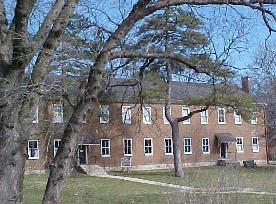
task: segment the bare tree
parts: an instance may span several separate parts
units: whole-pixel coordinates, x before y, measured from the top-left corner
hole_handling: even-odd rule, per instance
[[[79,0],[57,0],[53,2],[48,1],[50,9],[45,15],[40,16],[41,21],[37,27],[39,27],[38,31],[34,33],[29,32],[31,20],[42,1],[30,0],[17,0],[13,10],[12,19],[8,19],[6,13],[6,1],[0,0],[0,7],[0,122],[0,151],[1,155],[0,168],[0,203],[22,203],[22,190],[24,169],[26,156],[25,151],[26,142],[30,136],[30,124],[32,120],[31,114],[34,110],[34,105],[42,93],[44,85],[44,78],[47,72],[47,67],[51,59],[59,40],[78,1]],[[133,6],[127,17],[121,21],[103,44],[101,51],[97,55],[95,62],[90,71],[87,83],[80,92],[79,100],[75,106],[71,117],[64,131],[64,137],[61,147],[56,156],[52,166],[43,201],[43,203],[58,203],[60,199],[60,194],[65,177],[70,172],[71,162],[76,146],[76,136],[79,130],[79,126],[81,117],[88,107],[88,105],[96,101],[105,67],[106,63],[110,60],[111,54],[120,43],[132,27],[146,16],[162,8],[169,6],[185,4],[192,5],[239,5],[259,10],[270,32],[275,31],[274,27],[275,21],[275,14],[265,6],[276,4],[273,0],[258,1],[222,0],[197,1],[181,0],[173,0],[169,1],[161,0],[157,1],[145,0],[139,0]],[[182,61],[187,64],[190,64],[184,56],[163,54],[167,57],[172,57]],[[31,69],[31,76],[26,75],[26,69]],[[195,70],[201,68],[194,65]]]

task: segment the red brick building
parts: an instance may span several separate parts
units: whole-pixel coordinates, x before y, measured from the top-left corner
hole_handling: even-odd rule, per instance
[[[133,92],[133,90],[122,90],[118,86],[111,98],[117,98],[111,103],[109,102],[98,106],[99,110],[94,110],[83,116],[82,133],[79,137],[79,143],[75,161],[79,164],[97,165],[109,168],[121,168],[121,158],[126,156],[131,158],[133,169],[163,168],[173,166],[173,150],[170,126],[164,115],[164,103],[160,100],[144,100],[143,105],[131,102],[129,97],[124,98],[128,92]],[[249,121],[245,120],[230,107],[218,107],[212,106],[206,111],[195,115],[188,120],[180,124],[181,150],[182,159],[184,166],[213,165],[219,160],[226,160],[241,161],[250,159],[254,159],[257,163],[266,163],[267,157],[267,148],[265,131],[264,110],[262,106],[258,106],[259,112]],[[42,100],[44,101],[38,108],[33,124],[34,128],[32,137],[34,138],[29,141],[27,150],[29,158],[27,162],[26,170],[42,170],[46,168],[53,158],[59,146],[61,133],[64,121],[63,117],[66,113],[66,108],[63,108],[63,102],[56,97]],[[194,106],[184,106],[182,98],[189,95],[205,95],[208,91],[208,85],[192,83],[173,82],[172,87],[172,98],[171,113],[173,117],[178,117],[186,115],[190,112],[201,107]]]

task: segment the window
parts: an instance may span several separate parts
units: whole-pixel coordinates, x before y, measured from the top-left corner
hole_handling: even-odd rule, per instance
[[[146,124],[151,124],[152,123],[151,114],[151,107],[143,107],[143,123]]]
[[[190,112],[189,108],[185,107],[182,107],[182,117],[188,116],[188,115]],[[183,121],[183,124],[190,124],[190,118],[188,119]]]
[[[152,155],[153,153],[152,147],[153,149],[152,144],[152,138],[145,138],[144,141],[144,151],[145,155]]]
[[[204,112],[203,110],[200,114],[201,118],[200,116],[201,122],[201,124],[208,124],[208,112],[206,109]]]
[[[59,148],[61,143],[61,139],[54,139],[54,158],[56,154],[58,149]]]
[[[53,113],[53,123],[62,123],[63,121],[63,108],[62,104],[54,104],[52,105]]]
[[[173,144],[172,146],[173,143],[172,138],[165,138],[164,141],[165,151],[165,155],[173,155]]]
[[[132,156],[132,139],[123,139],[124,152],[124,156]]]
[[[184,154],[192,154],[192,142],[191,138],[184,138]]]
[[[241,137],[237,137],[236,140],[236,146],[237,152],[243,152],[244,151],[243,144],[243,138]]]
[[[107,105],[100,105],[100,123],[104,124],[109,122],[109,106]]]
[[[257,124],[257,113],[253,113],[251,118],[250,121],[251,124]]]
[[[28,159],[39,159],[39,153],[38,140],[29,140],[28,143]]]
[[[101,139],[101,156],[104,157],[110,157],[110,140],[108,139]]]
[[[209,154],[210,153],[209,142],[209,138],[202,138],[202,150],[203,154]]]
[[[225,109],[223,108],[218,108],[218,124],[226,124]]]
[[[242,119],[240,114],[238,114],[235,110],[234,112],[234,123],[237,124],[242,124]]]
[[[259,141],[258,137],[252,137],[252,151],[255,152],[259,152]]]
[[[169,124],[169,122],[166,117],[165,114],[165,107],[163,107],[163,118],[164,124]],[[169,108],[169,112],[171,116],[171,108]]]
[[[38,123],[38,112],[39,114],[38,106],[36,106],[35,109],[33,120],[32,122],[33,124]]]
[[[122,106],[122,122],[125,124],[131,124],[131,107],[129,106]]]

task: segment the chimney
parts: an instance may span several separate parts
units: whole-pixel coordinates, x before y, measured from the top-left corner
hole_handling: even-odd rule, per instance
[[[241,77],[242,89],[243,91],[249,94],[251,93],[251,82],[249,77],[247,76],[243,77]]]

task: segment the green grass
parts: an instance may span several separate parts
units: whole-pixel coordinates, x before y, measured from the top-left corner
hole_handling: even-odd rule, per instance
[[[88,204],[93,203],[97,204],[106,203],[116,203],[120,204],[127,203],[137,204],[144,203],[156,204],[163,203],[206,203],[225,203],[229,204],[236,203],[248,204],[261,203],[265,204],[270,203],[276,203],[276,199],[274,196],[266,195],[242,194],[214,194],[208,193],[204,194],[198,193],[185,193],[172,188],[162,187],[106,178],[91,177],[79,174],[75,174],[66,180],[65,186],[62,192],[61,201],[62,204]],[[124,174],[117,172],[112,172],[112,174],[121,175],[159,181],[176,184],[198,187],[202,187],[208,189],[215,189],[218,184],[223,188],[238,184],[236,178],[237,176],[239,181],[243,186],[251,188],[257,187],[261,191],[270,191],[276,192],[276,168],[238,169],[231,169],[215,167],[206,167],[202,168],[185,168],[186,176],[182,179],[172,177],[173,170],[143,171],[135,171]],[[24,183],[24,200],[26,204],[40,204],[42,198],[48,175],[26,175]],[[221,175],[227,175],[226,177]]]
[[[144,171],[132,171],[128,173],[112,172],[113,175],[117,175],[133,177],[161,182],[181,185],[193,187],[197,187],[209,189],[224,188],[233,188],[238,187],[247,188],[251,188],[257,191],[276,192],[276,168],[274,167],[242,168],[235,168],[223,167],[211,166],[213,167],[189,168],[185,168],[185,174],[184,178],[177,178],[172,175],[174,174],[173,170]]]
[[[122,181],[122,180],[92,177],[78,174],[71,177],[66,180],[64,188],[62,192],[61,200],[63,204],[79,203],[81,204],[96,203],[94,204],[103,203],[162,203],[163,196],[166,192],[170,192],[173,190],[161,187],[130,182]],[[26,204],[36,204],[40,203],[43,195],[43,191],[45,187],[47,179],[47,175],[29,175],[25,177],[24,199]]]

